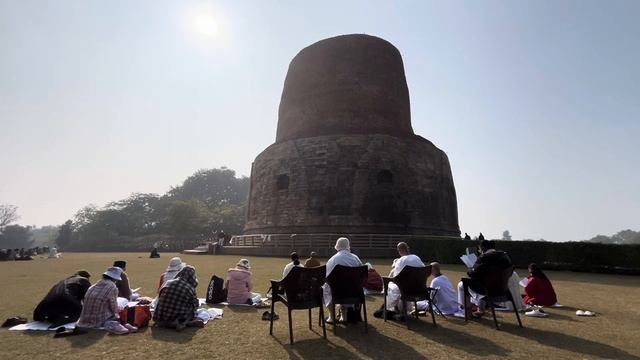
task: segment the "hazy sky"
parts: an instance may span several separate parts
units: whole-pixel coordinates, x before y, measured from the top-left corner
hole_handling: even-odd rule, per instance
[[[640,230],[640,1],[383,1],[74,1],[0,0],[0,203],[18,205],[22,224],[60,224],[90,202],[101,206],[135,192],[165,192],[199,169],[226,166],[248,176],[253,158],[275,140],[278,106],[288,63],[299,50],[319,40],[340,34],[363,33],[379,36],[393,43],[403,56],[410,92],[413,129],[449,154],[458,198],[460,230],[498,238],[508,228],[516,239],[579,240],[628,228]]]

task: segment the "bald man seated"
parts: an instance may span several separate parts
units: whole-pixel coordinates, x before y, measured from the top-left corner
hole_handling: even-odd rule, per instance
[[[448,278],[441,273],[441,265],[437,262],[432,262],[431,265],[432,269],[431,276],[433,276],[430,286],[431,288],[438,289],[433,300],[436,311],[438,311],[445,315],[450,315],[456,313],[459,309],[459,304],[457,300],[457,294],[452,284]],[[428,305],[427,301],[421,301],[417,303],[419,311],[428,309]]]
[[[401,273],[405,266],[420,267],[426,267],[419,257],[410,253],[409,247],[404,241],[397,244],[397,250],[400,257],[394,260],[392,264],[392,268],[388,277],[394,277]],[[396,312],[402,312],[402,303],[400,300],[401,295],[398,286],[391,281],[388,286],[387,299],[387,311]]]

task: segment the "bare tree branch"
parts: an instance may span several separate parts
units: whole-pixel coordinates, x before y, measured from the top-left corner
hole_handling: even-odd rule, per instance
[[[19,215],[17,213],[17,206],[5,204],[0,204],[0,231],[6,226],[19,219]]]

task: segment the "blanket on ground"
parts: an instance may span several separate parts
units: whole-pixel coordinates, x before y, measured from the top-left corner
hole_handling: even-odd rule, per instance
[[[67,329],[73,329],[76,327],[76,323],[74,322],[63,325],[53,328],[49,328],[52,324],[48,322],[40,321],[35,321],[24,324],[17,325],[10,328],[7,330],[14,331],[23,331],[27,330],[44,331],[54,331],[60,327],[64,327]]]

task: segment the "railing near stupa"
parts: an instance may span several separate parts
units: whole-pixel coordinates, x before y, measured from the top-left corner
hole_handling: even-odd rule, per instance
[[[449,236],[414,235],[392,234],[346,234],[324,233],[322,234],[268,234],[246,235],[238,235],[231,238],[229,246],[240,247],[255,247],[281,249],[314,248],[319,249],[328,248],[332,248],[339,237],[347,237],[350,241],[351,248],[366,249],[395,249],[399,242],[404,241],[423,239],[453,239]]]

